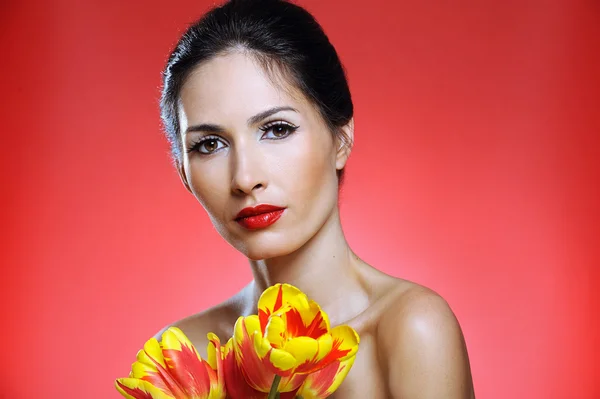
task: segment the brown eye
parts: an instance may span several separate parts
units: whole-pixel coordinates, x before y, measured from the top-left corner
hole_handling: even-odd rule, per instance
[[[222,139],[215,137],[205,137],[194,143],[189,147],[187,151],[188,153],[197,152],[206,155],[211,154],[218,151],[227,146],[227,145]]]
[[[272,128],[274,136],[277,137],[282,137],[286,135],[290,129],[289,130],[289,126],[283,125],[277,125]]]
[[[203,152],[208,153],[215,151],[217,148],[218,150],[218,141],[215,139],[210,139],[201,144],[203,145],[202,146],[205,151],[201,151]]]
[[[280,123],[271,124],[260,129],[265,132],[262,138],[274,140],[283,139],[291,135],[299,127],[291,125],[287,123],[279,122]]]

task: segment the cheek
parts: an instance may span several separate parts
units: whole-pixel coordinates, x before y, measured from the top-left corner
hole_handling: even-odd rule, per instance
[[[287,188],[289,186],[289,193],[299,198],[307,199],[314,198],[322,189],[327,189],[329,185],[337,184],[337,179],[335,171],[335,159],[332,155],[332,145],[331,140],[327,140],[326,133],[321,132],[311,133],[307,132],[303,137],[299,137],[291,148],[291,152],[281,159],[282,167],[282,175],[285,179]]]
[[[229,192],[227,184],[227,165],[218,160],[200,165],[190,164],[188,174],[192,191],[201,204],[210,215],[221,217],[223,213],[223,204],[227,203]]]

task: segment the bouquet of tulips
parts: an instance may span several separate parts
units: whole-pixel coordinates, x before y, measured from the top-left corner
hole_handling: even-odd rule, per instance
[[[208,334],[207,359],[202,359],[188,338],[176,326],[164,331],[160,342],[154,338],[150,339],[139,352],[129,377],[116,380],[116,389],[128,399],[288,399],[319,399],[328,397],[339,387],[354,363],[359,343],[359,337],[355,330],[348,326],[330,328],[329,319],[316,302],[309,300],[305,294],[295,287],[287,284],[277,284],[265,290],[258,301],[258,314],[239,318],[235,324],[233,335],[223,347],[218,337],[212,333]]]

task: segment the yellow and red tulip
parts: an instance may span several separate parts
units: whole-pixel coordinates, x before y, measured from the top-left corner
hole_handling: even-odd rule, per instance
[[[233,338],[231,338],[224,347],[223,354],[224,359],[223,361],[225,382],[228,399],[268,399],[268,392],[262,392],[251,387],[247,382],[240,364],[237,362],[233,348]],[[283,399],[292,399],[296,398],[296,390],[288,392],[280,393],[278,398]],[[270,387],[273,381],[269,381],[269,387]]]
[[[208,358],[203,360],[187,337],[177,328],[171,327],[163,335],[160,342],[153,338],[147,341],[143,349],[138,352],[137,359],[128,378],[121,378],[116,381],[116,387],[123,396],[130,399],[265,399],[274,397],[277,387],[277,397],[283,399],[322,399],[332,394],[340,385],[353,365],[359,345],[359,336],[350,326],[339,326],[332,329],[327,316],[314,301],[309,300],[299,289],[287,284],[278,284],[265,290],[258,301],[258,314],[239,318],[235,324],[233,337],[222,347],[218,337],[212,333],[208,334]],[[272,396],[268,394],[273,386]]]
[[[246,317],[240,317],[235,324],[232,345],[236,363],[248,384],[255,390],[261,392],[268,392],[276,375],[281,377],[279,392],[296,392],[310,373],[315,373],[336,362],[343,362],[355,356],[358,349],[359,337],[350,326],[341,326],[331,329],[327,315],[322,311],[317,303],[308,299],[299,289],[287,284],[278,284],[267,289],[261,296],[258,303],[259,314]],[[346,362],[347,368],[351,367],[351,362]]]
[[[337,360],[320,370],[316,372],[309,374],[296,394],[303,399],[322,399],[326,398],[335,392],[346,377],[355,360],[356,356],[355,355],[343,361]]]
[[[187,337],[177,327],[171,327],[163,334],[160,342],[154,338],[147,341],[143,349],[138,352],[137,360],[132,366],[132,370],[128,378],[117,379],[116,388],[124,396],[129,399],[225,399],[225,394],[222,353],[219,338],[213,334],[208,334],[208,358],[203,360]]]

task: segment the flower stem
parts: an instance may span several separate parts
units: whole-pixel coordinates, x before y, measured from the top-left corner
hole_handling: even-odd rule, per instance
[[[268,397],[268,399],[275,399],[278,397],[277,393],[278,388],[281,378],[281,376],[277,375],[275,375],[270,391]]]

